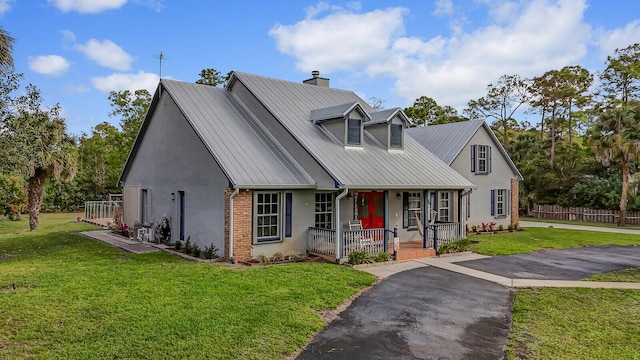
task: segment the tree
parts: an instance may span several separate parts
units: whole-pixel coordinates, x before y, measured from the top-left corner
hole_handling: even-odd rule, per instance
[[[496,122],[495,126],[501,134],[503,147],[508,150],[509,146],[509,131],[516,123],[513,115],[529,100],[528,87],[529,80],[525,79],[521,79],[519,75],[504,75],[499,78],[497,85],[489,84],[487,87],[487,95],[476,100],[471,100],[465,112],[470,119],[492,119]]]
[[[92,199],[98,199],[111,192],[115,192],[117,180],[126,160],[122,155],[121,149],[122,145],[122,133],[114,126],[107,122],[104,122],[95,126],[92,130],[91,136],[84,134],[80,137],[79,144],[79,153],[80,165],[77,178],[87,198]]]
[[[215,87],[220,85],[224,86],[230,78],[233,72],[231,71],[226,74],[226,76],[221,75],[219,71],[215,69],[211,68],[202,69],[199,75],[200,77],[196,82],[197,84],[201,84]]]
[[[618,161],[622,170],[622,178],[619,210],[620,214],[618,226],[624,226],[626,221],[630,168],[631,161],[640,159],[640,112],[637,104],[634,108],[623,107],[621,106],[602,112],[589,131],[590,143],[593,147],[596,153],[596,157],[604,166],[610,166],[614,161]]]
[[[384,105],[386,101],[382,99],[375,97],[370,97],[369,99],[369,103],[372,108],[376,111],[380,111],[384,109],[385,107]]]
[[[144,120],[152,99],[150,93],[144,89],[133,92],[126,90],[118,92],[114,91],[110,92],[108,99],[113,110],[109,113],[109,117],[120,116],[120,125],[122,133],[122,143],[120,156],[124,163],[133,146],[136,137]]]
[[[457,110],[449,106],[442,107],[432,98],[425,96],[421,96],[415,100],[413,106],[405,108],[404,111],[406,115],[413,119],[415,125],[422,125],[420,124],[431,125],[449,123],[463,121],[467,119],[458,116]]]
[[[636,43],[625,48],[615,50],[615,57],[608,56],[605,70],[600,74],[600,78],[605,95],[603,107],[608,108],[620,105],[625,105],[631,102],[640,100],[640,44]]]
[[[27,196],[25,188],[25,182],[22,176],[18,174],[5,174],[0,172],[0,210],[9,220],[16,221],[20,221],[22,212],[25,210],[25,206],[27,202]]]
[[[15,39],[9,35],[7,31],[0,26],[0,70],[6,70],[13,67],[14,63],[12,54],[15,41]]]
[[[15,100],[13,111],[1,119],[3,130],[0,134],[0,144],[8,158],[5,164],[22,172],[27,180],[29,221],[31,231],[39,228],[38,218],[42,203],[45,184],[51,180],[71,180],[75,175],[77,168],[77,149],[73,140],[66,132],[66,125],[60,115],[60,109],[58,105],[48,109],[43,106],[40,92],[35,86],[30,84],[26,88],[26,93]]]

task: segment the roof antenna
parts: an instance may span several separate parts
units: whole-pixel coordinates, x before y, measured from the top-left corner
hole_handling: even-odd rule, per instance
[[[160,51],[159,55],[155,56],[156,57],[154,58],[159,60],[159,78],[162,79],[162,62],[164,58],[164,55],[162,51]]]

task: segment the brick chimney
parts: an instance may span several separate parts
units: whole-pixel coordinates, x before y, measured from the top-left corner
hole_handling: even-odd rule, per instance
[[[316,70],[315,70],[313,71],[312,72],[312,78],[303,81],[304,84],[312,85],[329,88],[329,79],[320,77],[320,72]]]

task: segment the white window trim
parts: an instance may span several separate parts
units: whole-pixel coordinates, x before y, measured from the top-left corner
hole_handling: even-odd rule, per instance
[[[253,212],[252,217],[254,226],[253,227],[253,242],[252,240],[253,245],[272,243],[282,242],[284,238],[284,208],[283,193],[280,191],[258,191],[253,193]],[[277,236],[262,237],[258,238],[258,196],[261,194],[276,194],[278,203],[277,222]]]
[[[315,219],[316,215],[321,214],[328,215],[330,216],[330,220],[331,226],[327,229],[333,229],[335,226],[335,221],[334,202],[334,198],[333,193],[327,192],[317,192],[314,196],[314,226],[318,228],[318,224]],[[318,204],[317,197],[320,194],[324,194],[328,197],[328,201],[325,201],[325,203],[331,206],[331,211],[322,211],[318,212],[317,209]]]
[[[452,193],[449,191],[439,191],[437,194],[438,219],[438,221],[445,222],[452,222],[451,218],[452,212]],[[442,200],[443,200],[441,196],[443,194],[447,194],[447,206],[442,206]],[[443,210],[444,209],[448,210],[447,211],[447,216],[446,220],[443,220],[441,210]]]

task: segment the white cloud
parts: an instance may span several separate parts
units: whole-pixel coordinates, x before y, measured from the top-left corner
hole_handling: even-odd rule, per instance
[[[66,72],[71,65],[68,60],[63,57],[56,55],[40,55],[42,56],[30,57],[29,60],[29,68],[33,71],[40,74],[44,75],[53,76],[59,76]]]
[[[158,0],[133,0],[134,4],[145,6],[150,8],[156,11],[157,12],[159,12],[165,7],[162,1]]]
[[[636,43],[640,43],[640,20],[636,20],[627,24],[624,28],[620,28],[608,31],[602,31],[601,29],[597,42],[600,48],[600,55],[602,59],[606,59],[607,56],[614,56],[614,51],[617,49],[622,49],[627,47]]]
[[[62,35],[64,40],[69,42],[74,43],[76,40],[77,39],[75,34],[72,31],[68,30],[61,30],[60,32]]]
[[[5,13],[11,9],[12,4],[13,0],[0,0],[0,17],[4,15]]]
[[[268,33],[276,39],[279,51],[296,57],[296,67],[305,72],[316,69],[326,73],[341,71],[366,74],[372,77],[393,79],[395,85],[393,90],[409,104],[422,95],[430,96],[442,105],[450,105],[461,109],[470,100],[485,95],[487,84],[496,82],[502,74],[518,74],[524,77],[538,76],[547,71],[576,63],[586,55],[591,32],[583,17],[586,7],[585,0],[534,0],[527,2],[487,2],[486,9],[492,22],[483,27],[470,30],[458,26],[448,38],[441,36],[425,39],[404,35],[404,21],[409,11],[401,8],[392,8],[359,14],[343,10],[334,12],[317,19],[304,19],[292,25],[276,25]],[[347,31],[344,24],[349,24]]]
[[[448,15],[452,15],[453,13],[453,5],[452,0],[437,0],[435,4],[435,9],[432,13],[437,16]]]
[[[159,76],[156,74],[140,71],[136,74],[122,73],[117,73],[103,77],[93,77],[91,80],[93,86],[98,90],[107,93],[111,91],[117,91],[128,90],[133,91],[141,89],[146,89],[152,94],[154,93],[159,81]]]
[[[384,10],[376,10],[363,14],[359,14],[343,10],[338,10],[322,19],[315,19],[309,18],[292,25],[276,25],[268,33],[277,40],[278,48],[281,52],[295,56],[298,60],[297,68],[306,72],[317,69],[327,72],[346,70],[362,67],[372,61],[372,57],[378,56],[380,52],[385,52],[392,38],[404,32],[402,17],[407,11],[402,8],[391,8]]]
[[[49,0],[49,3],[51,3],[61,11],[66,12],[74,11],[80,13],[98,13],[106,10],[117,9],[124,5],[128,0]]]
[[[77,45],[77,48],[85,54],[90,59],[105,67],[120,71],[127,71],[131,69],[131,63],[134,59],[134,58],[113,42],[109,40],[100,41],[95,39],[91,39],[84,45]]]

